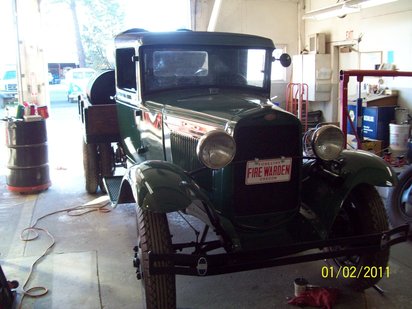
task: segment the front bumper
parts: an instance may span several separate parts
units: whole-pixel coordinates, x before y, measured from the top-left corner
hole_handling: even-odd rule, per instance
[[[163,274],[168,273],[184,275],[201,276],[208,276],[270,267],[333,258],[343,256],[375,252],[388,249],[390,246],[408,240],[409,225],[403,225],[385,232],[360,236],[344,238],[323,240],[296,244],[254,251],[216,254],[211,255],[199,254],[184,254],[180,253],[166,254],[157,254],[149,251],[149,274]],[[323,251],[315,253],[296,254],[309,250],[326,248],[334,246],[351,246],[344,249],[333,251]],[[173,266],[158,266],[170,264]],[[170,263],[156,263],[160,261]]]

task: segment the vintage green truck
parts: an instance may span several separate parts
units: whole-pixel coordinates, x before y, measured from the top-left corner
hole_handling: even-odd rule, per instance
[[[275,46],[270,39],[252,35],[230,33],[181,31],[163,33],[132,29],[115,36],[115,70],[103,72],[90,83],[87,100],[79,100],[79,113],[84,129],[84,163],[86,190],[95,194],[99,187],[108,193],[113,205],[132,203],[136,204],[138,238],[136,242],[134,263],[144,288],[145,303],[148,308],[176,308],[175,274],[205,276],[325,259],[356,274],[351,282],[357,289],[365,289],[375,285],[382,276],[368,276],[366,267],[375,267],[385,271],[389,257],[390,246],[407,239],[408,225],[389,230],[384,206],[375,186],[395,186],[397,176],[383,160],[368,152],[345,150],[345,136],[338,127],[326,123],[304,133],[298,118],[270,102],[271,71],[273,61],[280,61],[285,65],[290,65],[290,57],[285,54],[277,60],[272,56]],[[179,242],[171,236],[167,217],[175,213],[188,217],[193,216],[205,223],[202,233],[188,226],[187,233],[192,241]],[[206,237],[210,232],[217,236],[212,240]]]

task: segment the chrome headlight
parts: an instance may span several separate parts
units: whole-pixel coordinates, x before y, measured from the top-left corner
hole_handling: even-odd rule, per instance
[[[311,144],[314,154],[321,159],[327,161],[333,160],[337,158],[341,153],[344,148],[345,142],[344,135],[342,131],[337,126],[331,125],[324,125],[315,130],[312,136],[312,140]]]
[[[212,169],[219,169],[229,164],[233,159],[235,155],[236,149],[236,145],[234,140],[232,136],[223,131],[216,130],[207,133],[201,137],[198,143],[196,151],[199,159],[204,165]]]

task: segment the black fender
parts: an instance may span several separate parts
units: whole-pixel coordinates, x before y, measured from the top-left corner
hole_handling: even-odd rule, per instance
[[[351,188],[361,183],[367,183],[375,186],[386,187],[394,186],[399,182],[396,174],[389,164],[387,164],[384,160],[373,153],[361,150],[354,151],[352,150],[346,150],[342,152],[343,167],[342,171],[345,178],[345,184]]]
[[[116,204],[128,203],[132,203],[136,202],[139,207],[145,207],[146,210],[154,212],[167,213],[183,210],[187,213],[192,215],[198,218],[206,224],[219,231],[219,235],[224,239],[229,248],[237,248],[239,251],[241,247],[239,237],[232,222],[217,212],[214,207],[208,196],[183,169],[169,162],[163,161],[145,161],[145,162],[131,166],[122,180],[118,199]],[[143,204],[144,199],[148,202]]]
[[[327,165],[313,161],[307,162],[303,166],[302,201],[316,216],[316,220],[311,220],[322,237],[326,237],[344,201],[353,188],[360,184],[366,183],[375,186],[389,187],[396,185],[398,180],[395,172],[383,159],[369,152],[360,150],[356,151],[348,150],[344,150],[334,167],[326,167]]]
[[[146,209],[155,212],[167,213],[185,209],[195,201],[202,201],[209,203],[208,198],[201,190],[199,186],[187,175],[183,169],[169,162],[153,160],[134,165],[129,168],[123,179],[118,203],[127,202],[133,202],[132,197],[139,206],[143,208],[143,200],[147,197]]]

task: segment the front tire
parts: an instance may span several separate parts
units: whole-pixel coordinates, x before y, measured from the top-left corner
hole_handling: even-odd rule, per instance
[[[176,295],[175,274],[149,274],[149,261],[148,252],[161,253],[172,253],[172,249],[171,238],[166,214],[160,213],[154,213],[150,211],[144,211],[141,207],[136,206],[137,220],[138,246],[138,256],[140,263],[139,267],[143,288],[143,296],[145,303],[147,309],[156,309],[160,308],[169,309],[176,308]],[[146,197],[143,203],[143,209],[148,203],[148,198]],[[170,266],[170,263],[160,262],[162,266]]]
[[[387,208],[387,212],[391,225],[394,227],[405,224],[409,224],[410,227],[412,227],[412,167],[410,167],[405,170],[399,175],[399,181],[397,185],[390,190],[389,195]]]
[[[353,189],[345,201],[334,223],[331,233],[331,238],[363,235],[382,232],[388,230],[388,223],[383,203],[381,198],[376,190],[373,186],[366,184],[362,184]],[[385,271],[389,258],[389,248],[381,251],[359,255],[339,257],[330,260],[331,264],[337,268],[341,267],[345,267],[358,276],[356,278],[344,280],[349,280],[349,284],[355,289],[361,291],[374,285],[382,278],[378,276],[372,277],[366,270],[375,267],[380,270]],[[333,251],[339,248],[335,247],[331,247],[327,250]]]

